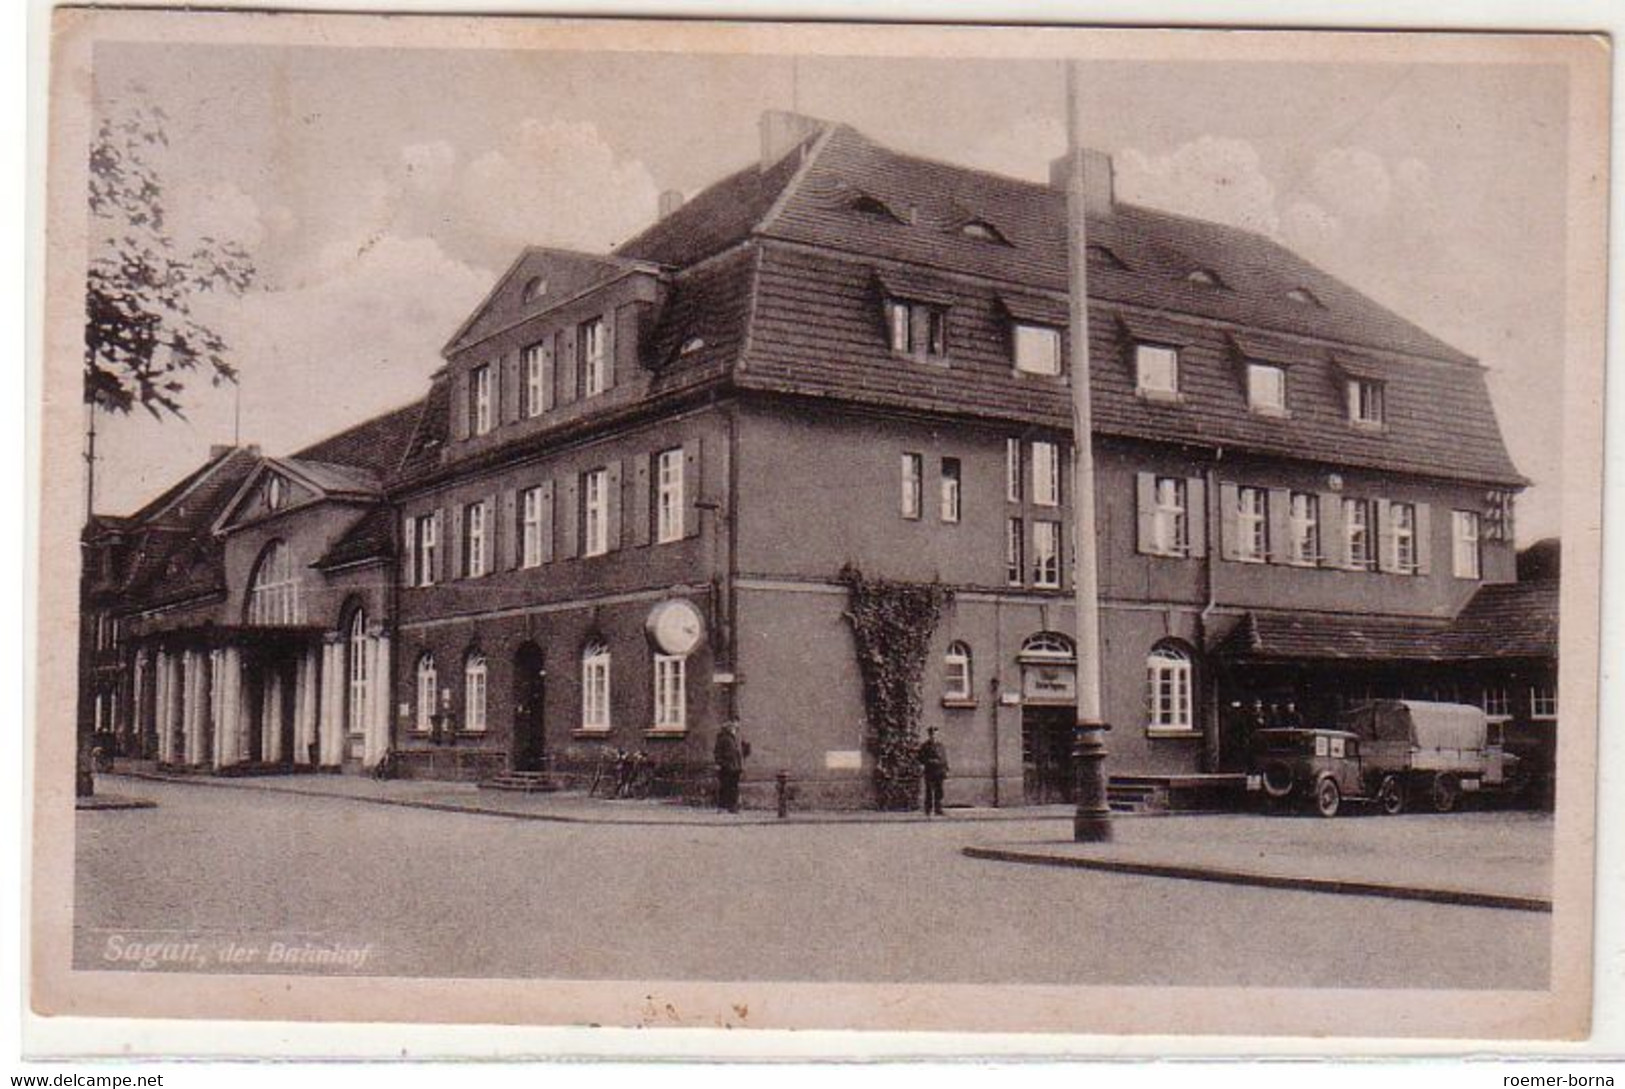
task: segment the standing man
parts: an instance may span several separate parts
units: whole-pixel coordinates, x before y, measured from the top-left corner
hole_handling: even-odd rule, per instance
[[[714,748],[714,759],[718,769],[718,811],[740,812],[739,787],[744,760],[749,748],[740,740],[737,723],[731,720],[724,723],[717,736]]]
[[[942,806],[944,785],[949,766],[945,748],[937,738],[937,728],[933,726],[927,729],[927,738],[918,751],[918,758],[922,768],[924,780],[924,809],[928,818],[933,815],[944,815]]]

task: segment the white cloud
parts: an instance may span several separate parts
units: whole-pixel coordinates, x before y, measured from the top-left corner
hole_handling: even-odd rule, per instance
[[[1164,155],[1152,156],[1131,148],[1116,155],[1117,194],[1124,200],[1271,234],[1275,233],[1279,224],[1275,187],[1263,171],[1258,151],[1248,141],[1205,135]]]
[[[964,149],[946,149],[938,154],[975,168],[1032,181],[1048,182],[1050,163],[1067,151],[1067,139],[1064,125],[1056,119],[1039,116],[1028,116],[988,134],[986,138]]]

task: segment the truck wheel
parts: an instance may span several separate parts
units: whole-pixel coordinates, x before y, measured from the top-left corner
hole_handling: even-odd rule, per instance
[[[1381,781],[1377,794],[1377,799],[1382,813],[1389,815],[1398,815],[1404,812],[1406,804],[1404,785],[1397,775],[1385,775]]]
[[[1325,778],[1317,785],[1315,795],[1315,804],[1317,812],[1322,816],[1328,818],[1334,817],[1338,814],[1341,803],[1341,793],[1336,781],[1330,778]]]
[[[1435,812],[1443,814],[1453,812],[1459,804],[1461,791],[1459,783],[1451,776],[1441,774],[1434,779],[1432,794],[1432,801]]]

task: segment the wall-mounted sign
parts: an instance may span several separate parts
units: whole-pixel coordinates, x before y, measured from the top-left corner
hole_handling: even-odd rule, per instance
[[[827,770],[862,770],[862,750],[830,750],[825,752],[825,764]]]
[[[1076,668],[1069,665],[1028,665],[1022,667],[1023,683],[1022,690],[1024,702],[1035,704],[1070,704],[1076,702]]]
[[[663,653],[681,656],[689,654],[699,645],[704,633],[703,619],[695,606],[685,599],[675,598],[657,603],[651,611],[646,624],[649,637]]]

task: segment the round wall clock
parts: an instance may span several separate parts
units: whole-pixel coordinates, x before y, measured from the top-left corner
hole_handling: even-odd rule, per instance
[[[663,653],[681,656],[691,653],[701,642],[704,632],[704,621],[698,609],[686,599],[676,598],[660,602],[650,611],[646,629],[654,643]]]

